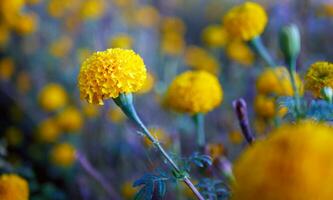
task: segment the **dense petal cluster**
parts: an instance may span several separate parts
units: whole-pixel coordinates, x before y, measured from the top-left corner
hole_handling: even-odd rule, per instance
[[[311,65],[306,74],[305,79],[305,89],[310,91],[312,92],[314,96],[319,97],[321,96],[321,89],[325,87],[329,87],[333,88],[333,63],[320,61],[322,62],[317,62]]]
[[[234,7],[231,10],[227,12],[223,19],[224,26],[231,37],[240,39],[248,41],[260,35],[264,30],[268,20],[267,18],[267,14],[263,7],[256,3],[250,2],[246,2],[242,4]]]
[[[81,97],[85,99],[90,103],[103,105],[104,104],[103,100],[110,98],[114,98],[118,97],[120,93],[129,93],[138,91],[144,85],[146,78],[146,67],[141,57],[132,50],[128,50],[116,48],[117,49],[109,49],[105,51],[96,52],[83,62],[78,79],[78,86],[80,91]]]
[[[166,104],[177,111],[189,113],[205,113],[210,111],[216,107],[221,103],[223,96],[223,92],[220,84],[217,78],[213,75],[207,72],[203,71],[188,71],[181,74],[175,78],[169,87],[166,96]]]
[[[254,145],[250,146],[235,164],[234,169],[234,173],[236,181],[233,187],[233,200],[282,200],[307,200],[312,199],[329,200],[333,199],[333,192],[332,188],[333,182],[333,133],[333,128],[323,124],[316,124],[315,122],[307,121],[294,125],[285,125],[272,132],[269,138],[265,140],[256,142]]]
[[[4,174],[0,176],[0,199],[7,200],[28,200],[29,198],[29,187],[27,181],[19,176],[15,174]]]

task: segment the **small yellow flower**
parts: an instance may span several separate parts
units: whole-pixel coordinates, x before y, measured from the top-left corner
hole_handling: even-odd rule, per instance
[[[160,128],[149,128],[150,133],[161,143],[165,146],[168,147],[170,147],[172,141],[171,140],[170,136],[166,133],[164,129]],[[147,137],[143,137],[143,144],[147,147],[152,147],[153,145],[153,144]]]
[[[266,12],[262,6],[256,3],[252,2],[246,2],[242,4],[234,7],[226,13],[223,19],[224,26],[231,37],[247,41],[251,40],[256,37],[260,35],[264,30],[268,20]]]
[[[23,138],[23,134],[22,133],[18,128],[14,127],[8,127],[10,128],[6,129],[5,133],[5,137],[8,144],[12,146],[16,146],[22,143]]]
[[[133,39],[130,35],[126,34],[120,34],[111,38],[109,42],[109,46],[112,48],[119,48],[128,49],[132,48],[133,44]]]
[[[104,15],[105,9],[106,4],[105,4],[104,0],[86,0],[82,2],[80,8],[80,17],[86,20],[94,20],[98,19]]]
[[[141,89],[146,79],[146,67],[141,57],[132,50],[117,49],[109,49],[105,51],[97,52],[90,56],[87,60],[83,62],[78,79],[78,86],[80,90],[81,98],[85,99],[90,103],[102,105],[104,104],[103,100],[118,97],[120,93],[128,93],[135,92]]]
[[[116,124],[119,124],[125,121],[127,118],[126,116],[123,112],[118,106],[115,106],[111,108],[110,109],[108,112],[108,116],[111,121],[112,122]]]
[[[85,102],[85,104],[83,106],[83,113],[84,113],[86,117],[91,118],[92,118],[96,117],[99,113],[99,107],[97,105],[91,104]]]
[[[162,19],[161,24],[161,31],[163,34],[168,33],[175,32],[173,33],[178,33],[180,35],[184,35],[186,30],[186,28],[184,23],[181,18],[175,17],[166,17]]]
[[[47,111],[54,111],[61,108],[62,107],[67,103],[67,98],[68,100],[67,94],[64,88],[60,85],[56,83],[50,83],[45,86],[42,89],[39,94],[39,102],[42,108]]]
[[[266,95],[288,96],[293,96],[293,90],[292,85],[290,80],[290,76],[288,70],[284,67],[280,66],[282,67],[269,68],[265,69],[259,76],[257,79],[256,84],[257,91],[261,94]],[[299,92],[302,96],[303,92],[303,88],[302,83],[300,78],[297,74],[296,77],[296,85],[299,89]]]
[[[204,70],[211,73],[216,75],[217,74],[219,73],[219,65],[218,61],[205,50],[202,48],[195,46],[190,46],[186,49],[185,56],[185,64],[190,67],[197,70]]]
[[[11,58],[7,57],[0,60],[0,80],[9,80],[12,76],[14,72],[15,66],[14,62]]]
[[[184,37],[183,35],[176,32],[167,32],[163,34],[161,38],[161,51],[166,54],[172,56],[176,56],[182,54],[184,50],[185,46],[185,42]]]
[[[126,181],[126,182],[122,184],[121,189],[121,193],[124,198],[129,200],[134,198],[134,197],[137,192],[137,190],[134,186],[133,188],[133,184],[132,181]]]
[[[135,14],[136,23],[141,26],[146,27],[150,27],[155,26],[158,22],[160,17],[159,14],[158,10],[155,7],[151,6],[143,6],[139,8],[138,9]]]
[[[205,113],[210,111],[217,107],[222,101],[223,97],[223,92],[220,84],[216,76],[204,71],[188,71],[179,75],[173,80],[168,89],[165,100],[167,105],[177,111],[193,114],[198,113]]]
[[[67,56],[70,52],[72,48],[73,44],[72,43],[72,39],[68,36],[61,36],[61,37],[57,39],[50,44],[49,50],[50,54],[54,56],[55,57],[59,58],[63,58]]]
[[[333,199],[333,192],[332,188],[333,182],[333,134],[333,128],[323,124],[317,124],[311,121],[307,121],[294,125],[285,125],[272,132],[266,140],[256,142],[247,149],[236,162],[234,166],[234,173],[236,181],[232,187],[233,195],[232,200],[282,200],[307,200],[312,199],[329,200]]]
[[[33,13],[29,13],[27,14],[23,14],[19,15],[15,21],[14,27],[13,27],[16,32],[21,35],[28,35],[35,32],[37,30],[38,22],[37,15]]]
[[[220,25],[208,25],[202,32],[201,37],[203,41],[207,46],[212,47],[222,47],[226,44],[227,40],[227,34],[225,29]]]
[[[82,128],[83,122],[82,116],[78,109],[74,107],[68,107],[66,108],[58,114],[57,119],[57,121],[60,127],[61,128],[65,131],[73,133],[74,131],[74,133],[78,131]]]
[[[248,45],[245,44],[245,42],[238,40],[232,40],[226,47],[226,54],[230,59],[243,65],[252,65],[255,59],[255,55],[248,46]]]
[[[55,145],[51,151],[50,156],[50,158],[53,164],[60,167],[68,167],[72,166],[76,159],[76,150],[74,146],[72,144],[64,142],[65,143],[62,143]]]
[[[254,102],[254,108],[257,115],[264,118],[270,118],[274,117],[276,113],[276,109],[275,100],[273,97],[268,97],[264,95],[257,95]]]
[[[37,139],[38,141],[43,142],[49,143],[54,142],[58,139],[61,134],[60,128],[59,127],[55,119],[49,118],[51,119],[46,119],[41,122],[40,123],[38,126]]]
[[[155,81],[155,78],[153,74],[148,72],[147,75],[147,77],[145,82],[141,89],[136,93],[140,94],[144,94],[149,92],[153,89]]]
[[[226,152],[225,149],[224,145],[221,143],[212,143],[207,145],[207,153],[212,159],[213,160],[220,158],[225,155]]]
[[[29,198],[29,186],[27,181],[23,178],[15,174],[2,174],[0,177],[0,199],[5,200],[28,200]]]
[[[321,97],[321,89],[325,87],[329,87],[333,88],[333,63],[321,61],[320,61],[311,65],[306,74],[305,79],[305,89],[311,91],[315,97]]]
[[[49,0],[47,6],[47,10],[50,16],[55,18],[59,18],[64,17],[67,13],[71,11],[77,7],[79,2],[78,0]]]

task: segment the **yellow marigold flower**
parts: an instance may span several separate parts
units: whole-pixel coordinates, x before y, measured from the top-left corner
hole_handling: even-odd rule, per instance
[[[135,14],[136,23],[144,27],[151,27],[155,25],[156,25],[159,20],[159,13],[157,9],[155,7],[151,6],[143,6],[139,8],[138,9]]]
[[[64,58],[62,57],[68,56],[71,50],[73,45],[72,40],[69,36],[61,36],[61,37],[57,39],[50,44],[49,50],[50,54],[54,56],[60,58]]]
[[[61,134],[60,128],[57,123],[55,119],[50,118],[50,119],[43,120],[38,126],[37,138],[39,140],[37,141],[49,143],[54,142],[58,139]]]
[[[190,46],[186,49],[185,56],[185,64],[194,69],[199,70],[204,70],[213,74],[218,74],[219,72],[219,65],[218,61],[205,50],[202,48],[195,46]]]
[[[16,32],[21,35],[28,35],[35,32],[37,29],[38,23],[38,19],[36,14],[32,13],[27,13],[29,14],[23,14],[19,15],[15,21],[14,27],[13,27]]]
[[[227,40],[227,33],[225,29],[220,25],[209,25],[202,31],[201,38],[206,45],[210,47],[222,47],[226,44]]]
[[[110,108],[110,110],[108,112],[108,116],[111,121],[112,122],[118,124],[119,124],[125,121],[127,118],[126,116],[121,109],[117,106]]]
[[[242,4],[234,7],[226,13],[223,19],[224,26],[231,37],[236,38],[247,41],[251,40],[256,37],[260,35],[264,30],[268,20],[266,12],[262,6],[256,3],[252,2],[246,2]]]
[[[271,97],[268,97],[264,95],[257,95],[254,102],[254,108],[257,115],[264,118],[271,118],[275,116],[276,112],[276,110],[275,99]]]
[[[155,78],[153,74],[149,72],[147,73],[147,77],[145,82],[141,89],[138,91],[136,92],[139,94],[144,94],[149,92],[153,89],[155,81]]]
[[[86,0],[81,3],[80,12],[80,16],[84,19],[88,20],[91,19],[93,20],[98,19],[103,16],[105,9],[106,4],[105,4],[104,0]]]
[[[6,141],[9,145],[14,146],[16,146],[22,143],[23,138],[23,134],[22,133],[18,128],[14,127],[9,127],[9,128],[5,130],[5,135]]]
[[[161,143],[165,146],[168,147],[170,147],[171,143],[172,142],[170,137],[166,131],[165,133],[165,130],[161,128],[149,128],[150,133]],[[143,137],[143,144],[147,147],[153,147],[153,146],[152,142],[146,137]]]
[[[321,61],[320,61],[311,65],[306,74],[305,79],[305,89],[311,91],[315,97],[321,97],[321,89],[325,87],[325,86],[333,88],[333,63]]]
[[[232,200],[282,200],[307,200],[312,199],[329,200],[333,199],[333,192],[332,188],[333,182],[333,134],[333,128],[323,124],[317,124],[311,121],[307,121],[293,125],[285,125],[274,131],[270,135],[266,140],[256,142],[246,150],[234,166],[234,173],[236,181],[232,187],[233,195]]]
[[[161,24],[161,32],[163,33],[167,33],[174,32],[179,34],[180,35],[184,35],[186,30],[186,28],[184,23],[181,18],[175,17],[166,17],[162,19]]]
[[[230,131],[228,135],[229,137],[229,141],[234,144],[241,144],[243,142],[244,138],[243,134],[239,131],[231,131],[231,133]]]
[[[60,85],[56,83],[50,83],[43,87],[39,94],[39,102],[42,108],[47,111],[54,111],[62,107],[67,103],[67,98],[68,100],[67,94],[64,88]]]
[[[239,40],[232,40],[226,47],[226,54],[230,59],[243,65],[252,65],[255,59],[255,55],[249,47],[243,42]]]
[[[0,199],[7,200],[28,200],[29,198],[29,186],[27,181],[23,178],[15,174],[4,174],[0,176]]]
[[[14,72],[15,66],[15,65],[12,59],[8,57],[1,59],[0,62],[0,80],[9,80],[12,76]]]
[[[133,51],[115,48],[117,49],[109,49],[105,51],[97,52],[90,56],[87,60],[83,62],[78,79],[78,85],[80,90],[81,98],[85,99],[90,103],[104,105],[103,100],[110,98],[114,98],[118,97],[120,93],[129,93],[138,91],[143,85],[146,79],[146,67],[141,57]]]
[[[29,74],[30,73],[28,73],[24,71],[18,73],[16,83],[18,91],[22,92],[20,93],[25,93],[29,91],[31,88],[31,78]]]
[[[220,84],[216,76],[204,71],[187,71],[177,76],[172,82],[168,89],[166,96],[166,101],[167,105],[174,109],[178,111],[192,114],[199,113],[205,113],[210,111],[216,107],[222,102],[223,96],[223,92]]]
[[[288,96],[293,96],[293,90],[292,85],[290,80],[290,76],[288,70],[284,67],[280,66],[282,67],[269,68],[265,69],[259,76],[257,79],[256,84],[257,91],[261,94],[266,95]],[[296,77],[296,85],[299,89],[299,92],[302,96],[303,92],[303,88],[302,83],[300,78],[297,74]]]
[[[212,144],[208,144],[206,148],[207,153],[212,159],[213,160],[217,159],[225,155],[226,152],[225,149],[224,145],[221,143],[210,143]]]
[[[161,51],[166,54],[172,56],[176,56],[182,54],[184,50],[185,46],[185,42],[184,37],[183,35],[176,32],[167,32],[163,34],[161,38]]]
[[[1,18],[4,22],[5,23],[11,26],[12,24],[13,26],[13,22],[16,18],[21,12],[25,4],[25,0],[13,0],[9,1],[4,0],[0,1],[0,12]]]
[[[74,107],[67,107],[67,108],[60,112],[57,117],[57,121],[60,127],[61,128],[66,131],[71,132],[76,132],[80,130],[82,128],[83,122],[82,116],[78,109]]]
[[[119,48],[128,49],[132,48],[133,44],[133,39],[130,35],[126,34],[119,34],[111,38],[109,42],[109,46],[112,48]]]
[[[65,143],[62,143],[55,145],[51,151],[50,156],[50,158],[53,164],[60,167],[68,167],[72,166],[76,159],[76,150],[74,146],[72,144],[64,142]]]
[[[137,191],[136,187],[133,187],[133,185],[132,181],[126,181],[126,182],[122,184],[121,189],[121,193],[124,198],[129,200],[134,198],[134,197],[137,192]]]

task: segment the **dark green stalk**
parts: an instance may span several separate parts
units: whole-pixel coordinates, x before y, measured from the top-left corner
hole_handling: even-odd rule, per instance
[[[204,121],[204,114],[202,113],[198,113],[193,116],[193,119],[195,123],[197,138],[197,144],[200,151],[203,151],[205,146],[205,138]]]

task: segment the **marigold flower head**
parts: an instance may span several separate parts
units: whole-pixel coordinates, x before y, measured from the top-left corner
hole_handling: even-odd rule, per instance
[[[205,50],[202,48],[195,46],[190,46],[186,49],[185,56],[185,64],[190,67],[196,70],[203,70],[209,72],[213,74],[218,74],[219,72],[219,65],[218,61]]]
[[[51,151],[51,155],[50,153],[52,163],[60,167],[68,167],[72,166],[75,161],[76,157],[76,150],[74,146],[72,144],[64,142],[64,143],[57,144],[56,147],[55,145]]]
[[[266,12],[262,6],[256,3],[252,2],[246,2],[242,4],[234,7],[226,13],[223,19],[224,26],[231,37],[247,41],[251,40],[256,37],[260,35],[264,30],[268,20]]]
[[[16,32],[21,35],[28,35],[35,32],[37,29],[38,23],[38,19],[36,14],[32,13],[29,13],[25,14],[20,14],[15,21],[14,27],[13,27]]]
[[[205,113],[210,111],[216,107],[222,102],[223,96],[223,92],[220,84],[216,76],[204,71],[188,71],[179,75],[173,80],[168,89],[165,100],[167,105],[177,111],[184,112],[192,114],[199,113]]]
[[[37,141],[49,143],[54,142],[58,139],[61,134],[61,131],[56,120],[52,118],[51,118],[43,120],[38,126],[37,138],[39,140]]]
[[[136,19],[136,23],[141,26],[146,27],[150,27],[154,26],[158,23],[160,16],[158,11],[155,7],[151,6],[143,6],[139,8],[138,9],[135,14],[134,18]]]
[[[42,108],[47,111],[54,111],[62,107],[67,103],[67,98],[68,100],[67,94],[64,88],[60,85],[56,83],[49,83],[43,87],[39,94],[39,102]]]
[[[245,42],[238,40],[232,40],[226,47],[226,54],[230,59],[243,65],[250,65],[254,62],[255,58],[255,55],[249,47],[249,46],[245,44]]]
[[[333,63],[321,61],[320,61],[311,65],[306,74],[305,79],[305,89],[311,91],[315,97],[321,97],[321,91],[325,86],[333,88]]]
[[[80,6],[80,16],[82,19],[89,20],[94,20],[98,19],[103,16],[105,9],[106,4],[105,4],[104,0],[86,0],[82,2]]]
[[[186,31],[186,27],[182,19],[177,17],[166,17],[162,19],[161,24],[161,32],[165,34],[166,33],[174,32],[180,34],[180,35],[184,35],[185,31]]]
[[[226,44],[227,40],[227,33],[225,29],[220,25],[209,25],[202,31],[201,38],[204,43],[209,47],[222,47]]]
[[[257,91],[261,94],[266,95],[287,96],[293,96],[293,90],[288,70],[284,67],[280,66],[282,67],[269,68],[265,69],[259,76],[257,79],[256,84]],[[300,78],[296,73],[296,85],[298,89],[299,87],[299,93],[303,95],[303,86]]]
[[[71,132],[76,132],[80,130],[83,124],[83,121],[82,116],[78,109],[74,107],[68,107],[66,108],[58,114],[57,118],[57,122],[60,127],[61,128],[66,131]]]
[[[328,200],[333,199],[333,192],[332,188],[333,182],[333,134],[333,128],[323,124],[316,124],[315,122],[307,121],[294,125],[285,125],[274,131],[270,135],[266,140],[256,142],[245,151],[240,158],[234,165],[234,173],[236,181],[232,187],[233,193],[232,200],[281,200],[306,200],[313,199]]]
[[[128,50],[116,48],[117,49],[109,49],[105,51],[96,52],[83,62],[80,71],[78,79],[78,86],[80,90],[81,98],[85,99],[90,103],[102,105],[104,104],[103,100],[110,98],[114,98],[118,97],[120,93],[130,93],[138,91],[144,85],[146,78],[146,67],[141,57],[132,50]]]
[[[167,32],[163,34],[161,38],[161,48],[162,52],[168,55],[172,56],[176,56],[182,54],[184,50],[185,46],[185,42],[184,37],[183,35],[176,32]]]
[[[27,181],[21,177],[15,174],[4,174],[0,176],[0,199],[7,200],[28,200],[29,198],[29,186]]]

